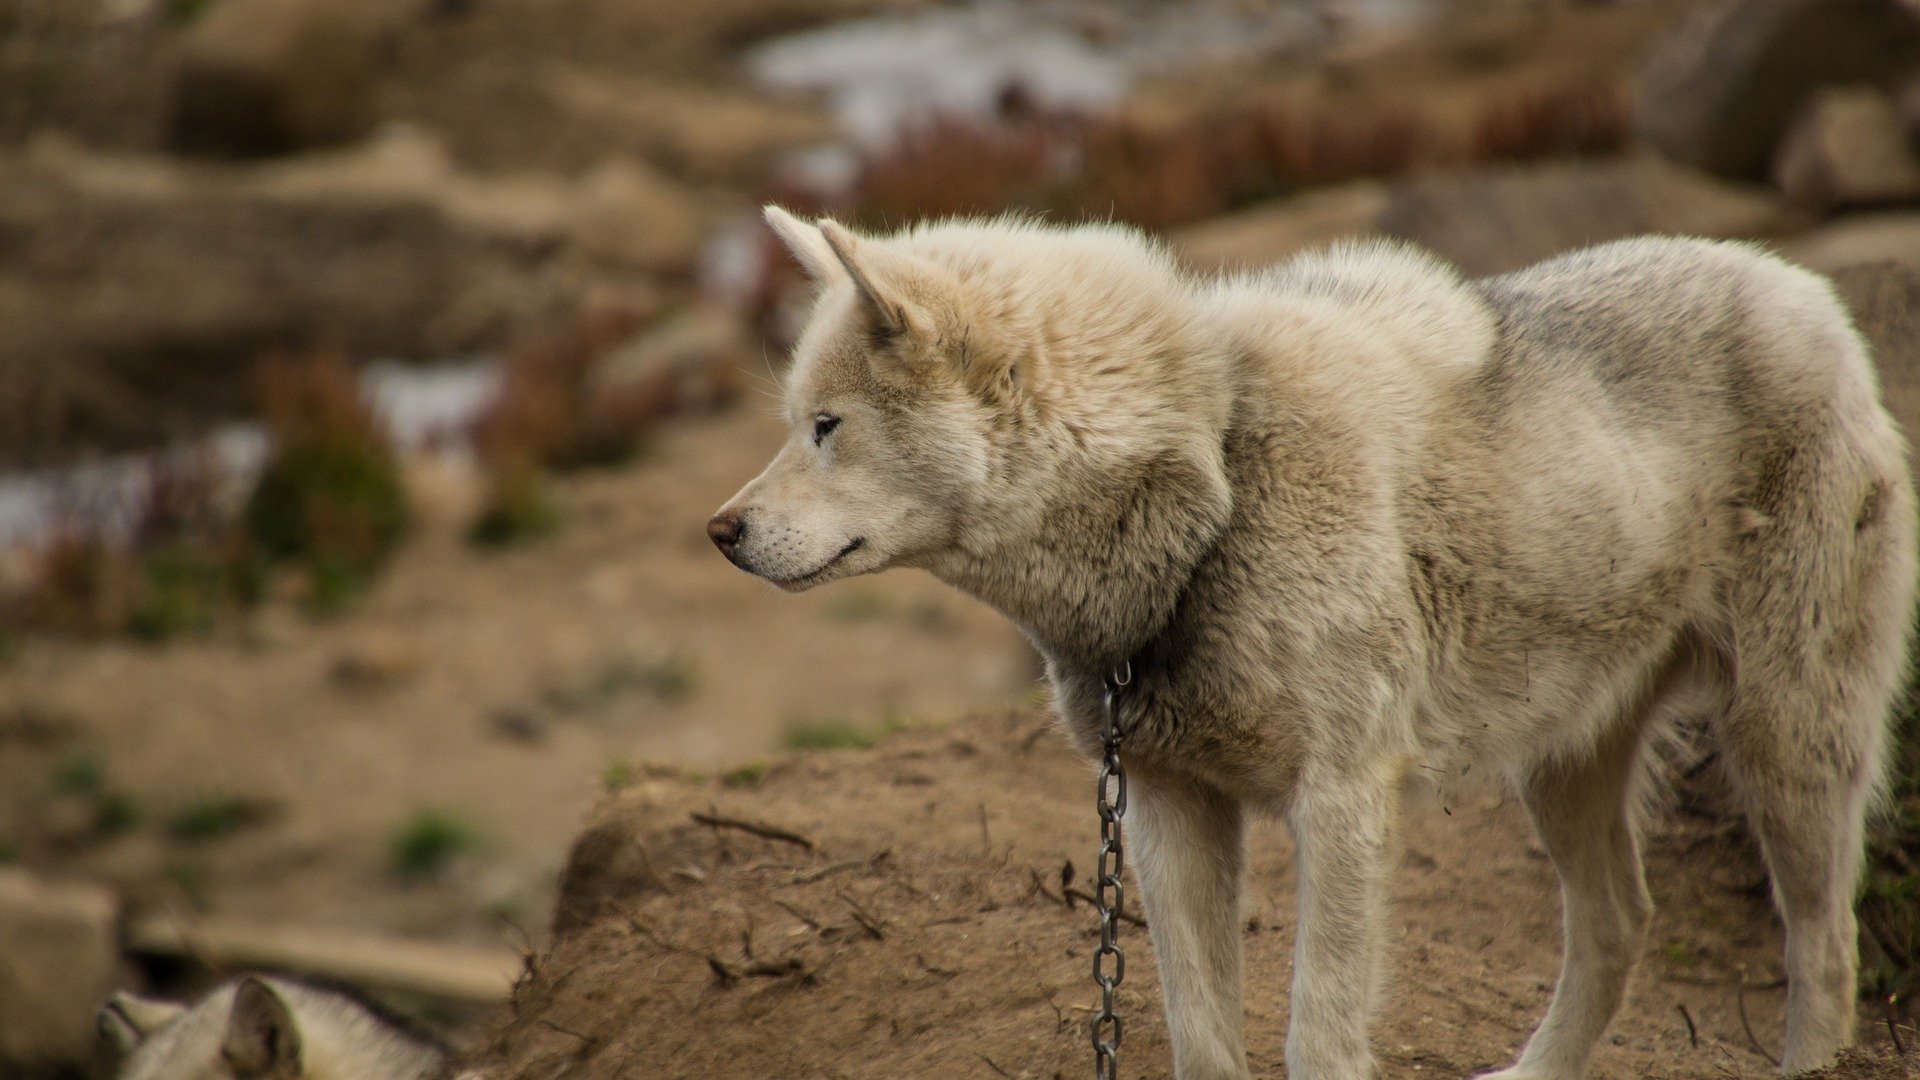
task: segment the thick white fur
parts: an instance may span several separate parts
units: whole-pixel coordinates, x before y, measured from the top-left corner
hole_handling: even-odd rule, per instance
[[[234,1080],[250,1076],[268,1080],[425,1080],[442,1074],[444,1049],[397,1026],[351,997],[288,979],[255,977],[252,981],[267,988],[276,1004],[272,1023],[279,1029],[279,1045],[290,1049],[262,1073],[237,1067],[229,1049],[236,1035],[258,1026],[257,1019],[242,1016],[235,1003],[242,980],[225,983],[189,1007],[121,993],[101,1009],[101,1032],[121,1058],[118,1080]]]
[[[1648,743],[1678,712],[1701,711],[1765,850],[1786,932],[1787,1072],[1825,1065],[1853,1034],[1855,888],[1864,813],[1882,779],[1887,708],[1905,672],[1915,573],[1914,505],[1902,440],[1884,410],[1864,347],[1824,281],[1742,245],[1648,238],[1578,252],[1502,278],[1469,283],[1425,254],[1388,244],[1346,247],[1238,278],[1192,280],[1138,233],[1106,225],[1058,229],[1015,220],[938,222],[878,238],[768,215],[822,285],[786,388],[791,436],[772,464],[722,509],[731,559],[791,590],[898,565],[921,567],[1004,610],[1044,652],[1065,732],[1085,752],[1096,747],[1101,676],[1131,660],[1126,758],[1135,782],[1127,821],[1162,976],[1177,1073],[1184,1080],[1247,1075],[1240,1034],[1240,839],[1248,808],[1282,809],[1297,842],[1300,889],[1287,1064],[1295,1080],[1372,1076],[1369,1030],[1380,983],[1385,872],[1393,863],[1398,792],[1411,769],[1504,771],[1521,791],[1562,879],[1566,954],[1552,1005],[1505,1080],[1578,1078],[1625,991],[1651,912],[1640,864],[1637,807]]]

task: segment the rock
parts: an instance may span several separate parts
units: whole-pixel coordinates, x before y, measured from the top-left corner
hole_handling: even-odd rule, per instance
[[[1883,401],[1911,440],[1920,430],[1920,268],[1894,263],[1874,263],[1843,268],[1832,275],[1836,289],[1870,344],[1881,379]]]
[[[1920,196],[1920,153],[1912,143],[1896,104],[1885,94],[1868,86],[1817,91],[1783,140],[1773,166],[1774,183],[1794,202],[1823,209],[1896,201]]]
[[[1831,272],[1850,265],[1883,261],[1904,262],[1920,268],[1920,212],[1882,212],[1844,217],[1782,245],[1784,254],[1795,261],[1823,272]]]
[[[1174,247],[1188,263],[1205,270],[1227,270],[1272,264],[1300,251],[1323,247],[1340,240],[1372,235],[1388,202],[1387,188],[1378,181],[1364,180],[1275,200],[1180,231],[1171,239]]]
[[[694,196],[640,161],[617,159],[602,164],[582,178],[569,225],[570,238],[590,255],[650,269],[691,269],[698,256],[706,218]]]
[[[1381,231],[1431,249],[1473,275],[1507,272],[1559,252],[1609,240],[1648,233],[1737,238],[1768,237],[1797,225],[1799,217],[1768,191],[1727,184],[1654,158],[1640,157],[1597,163],[1584,162],[1502,167],[1467,174],[1410,180],[1395,186],[1380,219]]]
[[[453,170],[431,140],[396,129],[373,146],[264,163],[216,164],[152,155],[109,154],[42,138],[24,153],[0,148],[0,244],[10,254],[0,264],[0,460],[15,462],[78,448],[106,451],[155,445],[204,428],[207,419],[239,414],[251,397],[250,371],[263,351],[322,341],[353,356],[445,357],[485,351],[575,309],[583,291],[601,285],[639,288],[641,272],[581,257],[564,239],[575,184],[555,176],[527,198],[525,183]]]
[[[620,900],[662,888],[661,881],[642,839],[634,834],[628,822],[602,819],[591,823],[573,843],[562,878],[551,929],[556,939],[565,937],[593,923]]]
[[[170,86],[168,143],[177,151],[228,157],[255,157],[344,143],[364,136],[375,123],[377,90],[386,51],[396,33],[421,12],[420,0],[244,0],[214,4],[189,29]]]
[[[531,744],[544,743],[551,726],[541,715],[528,709],[516,708],[501,708],[489,714],[488,721],[492,730],[501,736],[516,741]]]
[[[333,680],[343,687],[360,690],[381,689],[398,685],[414,677],[422,666],[420,651],[409,641],[385,633],[372,633],[346,647],[336,662],[332,672]]]
[[[731,402],[744,390],[746,358],[751,350],[745,327],[730,313],[701,309],[667,320],[616,349],[594,369],[589,390],[589,413],[644,422],[663,416],[715,411]]]
[[[119,903],[111,893],[95,887],[47,881],[22,869],[0,869],[0,1003],[0,1074],[13,1075],[11,1069],[80,1068],[91,1059],[97,1010],[119,984],[121,971],[118,935]]]
[[[1763,176],[1786,127],[1814,89],[1829,85],[1860,84],[1889,87],[1920,67],[1920,11],[1904,0],[1737,0],[1709,9],[1656,49],[1642,76],[1636,127],[1639,137],[1674,160],[1729,177],[1754,180]]]

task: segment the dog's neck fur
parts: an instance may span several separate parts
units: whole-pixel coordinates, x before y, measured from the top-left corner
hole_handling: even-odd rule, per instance
[[[970,529],[961,544],[929,567],[939,578],[1000,610],[1019,626],[1057,669],[1097,679],[1135,656],[1165,629],[1195,570],[1216,544],[1232,510],[1232,495],[1220,478],[1226,420],[1234,391],[1230,363],[1181,324],[1065,328],[1061,321],[1100,321],[1102,312],[1038,312],[1006,321],[1036,339],[1029,352],[1046,356],[1041,377],[1026,379],[1008,405],[1019,412],[1019,422],[1003,426],[999,446],[1008,491],[1056,490],[1072,493],[1039,508],[1027,507],[1021,495],[978,510],[993,527]],[[1145,372],[1156,388],[1122,382],[1140,376],[1138,367],[1110,363],[1113,354],[1164,356],[1166,366]],[[1104,351],[1077,355],[1047,348],[1046,340],[1102,340]],[[1156,402],[1156,409],[1115,412],[1110,403],[1115,399]],[[1167,292],[1184,293],[1183,286],[1169,278]]]
[[[1099,469],[1089,469],[1084,499],[1055,505],[1042,525],[1046,538],[1042,547],[1013,543],[955,550],[935,567],[935,573],[950,584],[993,606],[1018,624],[1057,667],[1104,675],[1135,655],[1165,628],[1194,571],[1218,539],[1229,499],[1207,497],[1207,474],[1171,452],[1133,465],[1125,491],[1117,481],[1101,485]],[[1035,590],[1036,582],[1048,582],[1051,588]]]

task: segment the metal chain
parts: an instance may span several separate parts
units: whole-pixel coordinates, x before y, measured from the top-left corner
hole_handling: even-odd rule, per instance
[[[1119,698],[1133,678],[1129,661],[1103,680],[1102,762],[1099,775],[1098,802],[1101,841],[1095,886],[1095,906],[1098,912],[1100,943],[1093,956],[1093,977],[1100,990],[1100,1002],[1089,1023],[1097,1080],[1118,1080],[1123,1023],[1115,1008],[1115,991],[1124,979],[1125,956],[1117,941],[1117,923],[1124,909],[1124,855],[1122,820],[1127,804],[1127,781],[1119,750],[1125,733],[1119,718]]]

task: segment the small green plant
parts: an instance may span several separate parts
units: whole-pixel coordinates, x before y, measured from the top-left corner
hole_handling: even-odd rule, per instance
[[[54,798],[79,800],[81,806],[88,807],[91,814],[90,831],[97,840],[123,834],[138,825],[141,819],[140,806],[132,795],[108,787],[105,760],[92,751],[75,751],[55,764],[49,776],[48,792]]]
[[[477,855],[486,846],[483,835],[476,827],[453,813],[436,809],[423,809],[395,828],[390,838],[390,865],[397,876],[411,880],[420,880],[441,876],[459,857]]]
[[[871,747],[881,739],[903,730],[906,725],[901,718],[889,713],[876,728],[857,727],[845,719],[837,718],[795,725],[789,728],[783,737],[783,745],[790,750],[862,749]]]
[[[72,796],[93,797],[101,793],[105,785],[105,763],[102,757],[92,751],[74,751],[56,762],[49,777],[49,789],[55,796]]]
[[[601,708],[630,693],[643,692],[662,703],[671,704],[686,700],[694,694],[698,686],[697,670],[692,661],[677,655],[651,659],[622,654],[611,657],[589,678],[581,682],[549,688],[543,696],[549,706],[561,712],[583,712]]]
[[[1699,956],[1689,943],[1676,939],[1668,943],[1663,950],[1663,954],[1667,962],[1677,967],[1694,967],[1699,961]]]
[[[138,802],[128,793],[116,791],[105,791],[98,795],[94,809],[93,830],[96,837],[105,838],[116,836],[132,830],[142,820]]]
[[[783,746],[792,750],[861,749],[869,747],[878,739],[878,732],[856,727],[846,720],[830,719],[821,721],[798,724],[788,729],[783,738]]]
[[[371,584],[368,574],[364,569],[347,560],[323,557],[314,559],[311,565],[308,588],[303,605],[308,614],[317,619],[330,618],[344,613],[364,594]]]
[[[166,825],[168,835],[178,841],[192,843],[209,841],[225,837],[261,822],[267,815],[267,808],[261,802],[234,795],[208,794],[191,801],[168,818]]]
[[[756,784],[764,778],[768,771],[768,763],[761,761],[747,763],[721,773],[720,778],[722,785],[730,788],[750,786]]]
[[[609,794],[616,793],[632,785],[636,775],[632,763],[622,760],[617,760],[608,763],[603,769],[601,778],[603,787]]]
[[[313,575],[309,607],[318,613],[332,612],[356,597],[398,544],[406,529],[409,516],[398,463],[344,359],[322,352],[303,358],[273,357],[260,366],[260,398],[275,448],[244,510],[249,538],[266,557],[304,563]]]
[[[636,685],[661,703],[671,704],[685,701],[694,695],[698,687],[697,665],[690,659],[676,653],[654,660],[641,662],[631,672]]]
[[[154,643],[185,635],[211,633],[228,587],[228,569],[204,553],[181,545],[156,551],[145,558],[145,588],[130,617],[129,628],[134,636]]]
[[[163,20],[170,26],[183,26],[191,23],[198,19],[210,5],[211,0],[164,0],[161,11]]]

